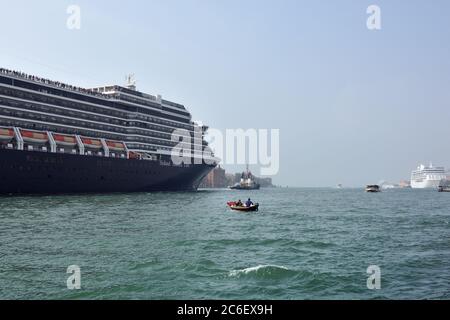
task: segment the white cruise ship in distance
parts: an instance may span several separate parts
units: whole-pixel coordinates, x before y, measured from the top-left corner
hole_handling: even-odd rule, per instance
[[[412,172],[411,179],[411,187],[416,189],[429,188],[438,188],[441,180],[446,179],[446,173],[444,167],[435,167],[431,164],[427,167],[421,164],[417,169]]]

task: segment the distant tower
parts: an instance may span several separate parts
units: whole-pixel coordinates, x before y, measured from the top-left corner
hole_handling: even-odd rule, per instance
[[[136,83],[135,76],[134,74],[130,74],[126,76],[126,88],[130,89],[131,90],[136,91]]]

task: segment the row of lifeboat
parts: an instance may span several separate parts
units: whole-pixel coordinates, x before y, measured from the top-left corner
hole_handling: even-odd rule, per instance
[[[49,140],[48,134],[45,132],[34,131],[19,129],[21,135],[24,142],[36,144],[46,144]],[[52,133],[53,139],[57,145],[69,147],[73,147],[77,145],[77,140],[76,136],[72,135],[67,135]],[[86,148],[97,150],[103,148],[103,145],[100,139],[96,139],[84,137],[81,137],[81,141]],[[7,143],[11,141],[14,138],[15,134],[14,130],[10,128],[0,128],[0,141]],[[122,152],[126,152],[126,147],[124,143],[116,141],[106,140],[106,144],[109,150],[114,151]]]

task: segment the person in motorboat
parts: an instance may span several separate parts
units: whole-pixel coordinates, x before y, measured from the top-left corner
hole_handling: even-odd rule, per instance
[[[243,204],[241,200],[239,199],[235,204],[235,206],[243,206]]]
[[[249,197],[245,204],[247,206],[245,207],[250,207],[254,204],[253,203]]]

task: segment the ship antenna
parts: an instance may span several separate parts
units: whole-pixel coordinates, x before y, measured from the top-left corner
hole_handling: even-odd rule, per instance
[[[136,90],[136,83],[135,76],[134,74],[130,74],[126,76],[126,88],[127,88],[134,91]]]

